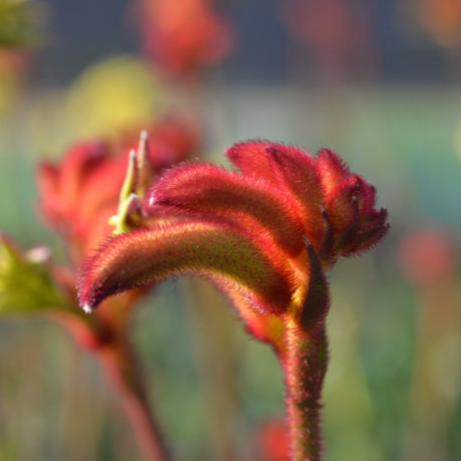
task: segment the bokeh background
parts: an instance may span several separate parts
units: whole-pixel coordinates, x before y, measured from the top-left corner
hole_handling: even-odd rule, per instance
[[[155,119],[168,110],[180,110],[199,122],[204,137],[203,157],[225,165],[224,149],[240,139],[263,138],[297,144],[313,152],[325,145],[335,150],[378,188],[380,203],[389,210],[392,229],[385,241],[369,254],[339,262],[330,276],[333,300],[329,320],[331,362],[324,394],[324,420],[327,461],[456,461],[461,459],[461,305],[460,278],[461,238],[461,5],[458,0],[222,0],[215,4],[232,29],[232,47],[226,57],[192,76],[174,75],[146,52],[132,0],[75,1],[44,0],[27,2],[32,9],[23,27],[30,28],[30,43],[0,50],[0,228],[26,248],[48,244],[58,260],[65,258],[62,242],[46,227],[37,207],[34,171],[41,159],[58,159],[73,140],[102,136]],[[272,460],[256,453],[283,415],[283,381],[272,351],[247,336],[227,305],[208,285],[180,279],[160,286],[137,310],[132,334],[143,361],[150,394],[178,460]],[[0,316],[0,461],[117,461],[141,459],[132,431],[94,359],[79,347],[65,330],[39,316]],[[184,0],[175,0],[176,9]]]

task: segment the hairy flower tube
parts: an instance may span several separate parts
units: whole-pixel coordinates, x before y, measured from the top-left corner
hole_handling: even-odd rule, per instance
[[[320,460],[322,452],[321,433],[319,419],[321,391],[328,357],[325,320],[329,305],[329,291],[325,273],[338,257],[359,253],[376,244],[388,230],[386,210],[375,208],[376,190],[359,175],[352,173],[337,155],[324,148],[314,157],[298,148],[266,141],[250,141],[235,145],[226,153],[238,171],[230,171],[208,164],[184,164],[169,170],[152,186],[142,204],[143,215],[152,220],[146,226],[108,240],[83,268],[79,289],[80,303],[89,312],[110,295],[180,275],[196,275],[205,277],[217,286],[229,297],[247,328],[255,337],[272,345],[278,356],[285,375],[291,457],[293,461]]]

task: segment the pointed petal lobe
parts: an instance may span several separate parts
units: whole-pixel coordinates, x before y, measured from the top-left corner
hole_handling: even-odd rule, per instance
[[[268,149],[272,156],[273,163],[278,166],[275,168],[277,180],[290,192],[293,197],[300,205],[303,218],[305,223],[306,233],[314,247],[318,248],[323,240],[325,232],[325,224],[322,216],[323,204],[323,198],[321,185],[316,166],[315,160],[300,149],[295,147],[279,144],[275,144]]]
[[[273,168],[274,166],[268,148],[275,144],[269,141],[259,140],[253,140],[236,144],[227,150],[226,154],[231,161],[244,175],[264,179],[270,182],[274,182],[275,178]]]
[[[342,159],[332,151],[323,147],[318,153],[317,166],[326,198],[328,198],[334,189],[350,174],[349,169]]]

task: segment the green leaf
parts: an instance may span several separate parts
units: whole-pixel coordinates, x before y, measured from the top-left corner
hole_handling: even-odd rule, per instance
[[[68,304],[63,297],[53,279],[51,268],[47,261],[47,250],[43,248],[37,248],[27,253],[22,253],[9,242],[5,237],[0,235],[0,313],[25,313],[50,310],[62,308]]]
[[[25,0],[0,0],[0,47],[11,48],[16,48],[29,47],[35,44],[38,40],[39,30],[40,12],[36,3]]]

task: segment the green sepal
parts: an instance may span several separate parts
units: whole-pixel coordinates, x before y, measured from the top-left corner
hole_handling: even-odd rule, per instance
[[[117,213],[109,219],[109,224],[114,227],[113,234],[119,235],[139,227],[142,218],[141,207],[141,203],[152,180],[154,173],[154,168],[150,159],[150,155],[148,139],[148,135],[146,131],[141,131],[137,150],[132,149],[129,153],[127,168],[124,182],[120,191],[119,202]]]

